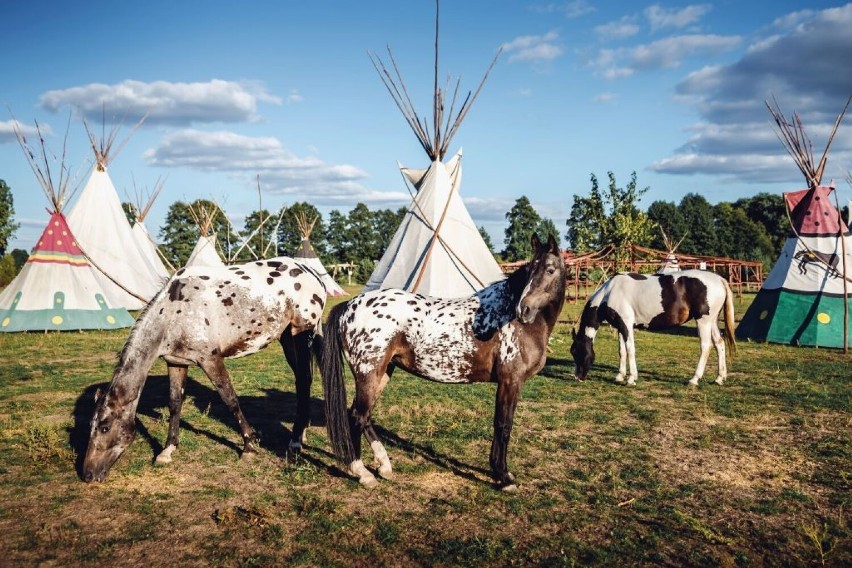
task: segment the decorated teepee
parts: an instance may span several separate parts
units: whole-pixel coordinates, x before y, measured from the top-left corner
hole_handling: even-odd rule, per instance
[[[316,254],[310,241],[310,236],[319,217],[317,216],[310,220],[304,211],[299,211],[295,218],[298,230],[301,236],[301,243],[299,248],[295,253],[293,257],[301,263],[313,269],[320,278],[326,289],[326,293],[330,296],[342,296],[347,294],[335,281],[325,268]]]
[[[86,123],[86,127],[95,159],[90,177],[67,216],[68,223],[93,265],[108,277],[113,295],[120,299],[121,305],[129,309],[142,309],[162,287],[165,281],[138,245],[119,198],[108,172],[108,167],[128,138],[114,148],[119,129],[118,125],[108,134],[97,137]]]
[[[195,205],[190,205],[189,209],[199,232],[199,238],[185,266],[224,266],[224,262],[217,251],[216,236],[213,230],[214,221],[219,210],[215,205],[207,206],[197,201]]]
[[[169,272],[163,262],[157,246],[146,227],[145,220],[153,204],[164,187],[162,179],[157,182],[154,188],[146,197],[137,190],[133,207],[135,222],[131,229],[137,244],[154,271],[161,279],[169,278]]]
[[[848,227],[841,217],[833,185],[823,186],[822,179],[831,143],[849,104],[847,100],[847,105],[838,117],[819,163],[814,162],[811,143],[798,116],[794,114],[791,123],[787,121],[776,105],[767,105],[778,127],[778,135],[804,175],[809,188],[783,194],[790,221],[790,233],[777,261],[737,328],[737,338],[797,345],[842,348],[848,348],[850,295],[852,288],[852,238]]]
[[[39,137],[40,151],[32,149],[14,122],[19,142],[50,204],[50,219],[20,273],[0,294],[0,331],[7,332],[53,330],[112,329],[132,326],[133,319],[104,286],[105,278],[92,267],[79,245],[62,212],[68,192],[69,175],[64,162],[64,148],[62,162],[52,169],[38,123],[36,129]],[[58,168],[57,180],[52,177]]]
[[[446,99],[447,89],[438,87],[438,27],[436,18],[435,65],[432,127],[417,114],[392,55],[388,50],[394,76],[376,55],[371,57],[379,75],[431,162],[426,170],[414,170],[400,166],[403,175],[413,186],[412,201],[388,248],[374,269],[365,289],[400,288],[427,295],[449,297],[466,296],[504,277],[497,263],[484,241],[459,195],[462,169],[462,153],[460,149],[447,163],[443,161],[453,137],[472,106],[497,58],[493,60],[475,92],[461,101],[457,101],[458,80],[450,100]],[[445,116],[445,102],[449,102],[448,111]],[[454,115],[457,102],[462,103]]]

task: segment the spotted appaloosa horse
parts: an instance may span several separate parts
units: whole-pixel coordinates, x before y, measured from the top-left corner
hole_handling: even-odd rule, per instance
[[[279,258],[226,267],[188,267],[177,271],[139,316],[120,354],[111,383],[105,393],[96,397],[96,407],[91,422],[91,434],[83,465],[83,479],[88,482],[104,480],[110,468],[135,437],[135,413],[147,375],[157,356],[166,360],[170,380],[169,431],[165,448],[156,458],[156,463],[167,463],[178,444],[179,422],[188,365],[197,364],[212,381],[223,401],[234,414],[244,442],[243,457],[250,456],[256,449],[257,434],[244,418],[223,360],[256,353],[274,340],[279,340],[296,377],[297,415],[290,444],[291,449],[300,450],[303,433],[309,422],[311,373],[310,361],[314,331],[320,323],[326,298],[325,289],[315,272],[290,258]]]
[[[490,456],[492,475],[503,490],[515,490],[514,477],[507,468],[507,449],[520,390],[525,380],[538,372],[545,364],[547,343],[564,301],[566,274],[564,262],[553,237],[544,245],[533,235],[534,256],[529,264],[471,296],[457,299],[442,299],[391,289],[368,292],[332,309],[326,324],[321,370],[323,375],[329,436],[336,455],[365,486],[375,486],[377,480],[361,461],[361,434],[365,435],[379,464],[378,474],[386,478],[392,474],[391,463],[371,424],[371,413],[380,394],[397,366],[417,376],[444,383],[494,382],[498,383],[494,419],[494,435]],[[353,403],[347,416],[342,354],[346,357],[354,374],[356,391]]]
[[[696,320],[701,350],[696,372],[688,384],[696,386],[704,373],[712,342],[715,347],[718,359],[718,375],[715,382],[722,385],[727,375],[726,344],[730,355],[735,351],[733,294],[726,280],[714,273],[701,270],[685,270],[667,274],[616,274],[603,283],[591,296],[583,309],[578,330],[572,333],[574,340],[570,349],[575,362],[575,377],[580,380],[586,377],[595,360],[593,343],[601,323],[608,322],[618,331],[620,343],[620,363],[616,381],[623,384],[629,359],[628,385],[635,385],[637,377],[634,337],[634,327],[646,327],[652,330],[662,330],[682,324],[692,319]],[[724,342],[717,324],[718,315],[724,309],[725,329]]]

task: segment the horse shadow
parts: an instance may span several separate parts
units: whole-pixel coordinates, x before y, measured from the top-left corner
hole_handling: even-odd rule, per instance
[[[574,378],[574,360],[569,358],[548,358],[545,366],[538,375],[556,380],[568,382],[577,382]],[[616,384],[614,379],[619,370],[616,364],[601,364],[596,362],[586,381],[592,380]],[[674,377],[663,372],[639,368],[639,380],[646,379],[669,383],[677,383],[682,382],[682,377]]]
[[[233,415],[224,403],[216,390],[189,375],[185,383],[185,399],[180,424],[180,432],[190,432],[232,449],[238,455],[242,450],[242,445],[236,441],[239,436],[239,428]],[[279,457],[292,458],[289,448],[292,431],[286,424],[292,425],[296,418],[296,393],[270,387],[262,389],[263,394],[256,396],[238,396],[239,403],[249,422],[260,436],[260,446]],[[154,420],[168,421],[169,380],[167,375],[150,375],[142,391],[137,408],[137,418],[135,422],[137,437],[144,439],[152,449],[152,461],[164,448],[165,437],[159,438],[153,435],[138,417],[145,416]],[[68,431],[70,445],[76,453],[75,469],[82,480],[83,463],[90,436],[90,421],[95,409],[95,396],[99,390],[103,392],[109,387],[109,382],[89,385],[78,397],[73,410],[74,424]],[[236,433],[233,437],[224,437],[201,427],[185,418],[188,403],[193,405],[198,411],[226,425]],[[325,418],[322,400],[311,397],[310,423],[314,426],[325,427]],[[306,455],[303,451],[299,457],[320,468],[328,468],[320,460]],[[331,454],[320,448],[304,445],[305,449],[333,458]]]

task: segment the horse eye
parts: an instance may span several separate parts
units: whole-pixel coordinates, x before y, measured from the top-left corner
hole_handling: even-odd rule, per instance
[[[109,425],[105,425],[100,428],[100,432],[104,434],[108,433],[110,429],[110,427]]]
[[[553,275],[556,271],[556,268],[554,267],[549,267],[547,270],[547,274],[549,275]]]

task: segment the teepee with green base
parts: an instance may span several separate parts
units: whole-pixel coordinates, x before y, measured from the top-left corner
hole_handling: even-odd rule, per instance
[[[789,124],[778,109],[767,104],[779,129],[779,137],[803,173],[809,185],[807,189],[784,193],[785,203],[790,221],[791,230],[779,257],[753,302],[744,315],[736,331],[737,338],[786,344],[848,349],[850,331],[849,313],[852,288],[852,236],[840,213],[834,187],[821,185],[830,145],[852,98],[838,117],[819,164],[814,164],[810,141],[797,114]]]
[[[132,326],[134,319],[104,287],[104,276],[93,267],[79,246],[62,212],[67,193],[69,177],[63,161],[59,165],[59,179],[55,186],[51,177],[50,162],[37,124],[41,147],[40,157],[31,149],[21,131],[16,128],[18,139],[32,168],[52,206],[50,220],[18,276],[0,294],[0,332],[101,329],[114,329]]]

